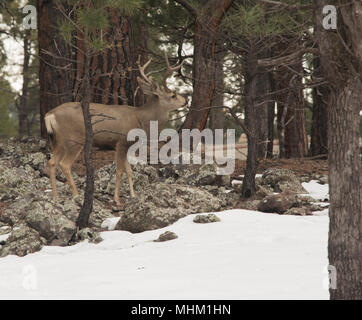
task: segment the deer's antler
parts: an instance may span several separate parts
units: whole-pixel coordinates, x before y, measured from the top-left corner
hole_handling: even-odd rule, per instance
[[[140,59],[140,55],[138,56],[137,65],[138,65],[141,76],[149,83],[152,84],[152,80],[148,77],[147,76],[145,73],[145,71],[149,64],[151,63],[152,59],[151,57],[148,61],[149,62],[147,62],[142,66],[141,67]]]
[[[166,92],[173,92],[167,86],[167,78],[169,78],[173,73],[175,71],[179,70],[182,66],[185,60],[182,61],[178,66],[172,67],[171,68],[168,58],[167,53],[168,52],[164,51],[165,58],[167,67],[167,69],[164,75],[163,80],[163,86]]]

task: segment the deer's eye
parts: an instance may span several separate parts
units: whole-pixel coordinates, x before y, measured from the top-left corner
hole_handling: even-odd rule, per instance
[[[170,97],[174,99],[175,97],[176,99],[176,94],[174,94]]]

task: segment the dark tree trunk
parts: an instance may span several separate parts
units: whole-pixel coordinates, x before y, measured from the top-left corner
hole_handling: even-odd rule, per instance
[[[260,145],[261,139],[267,139],[267,125],[262,125],[262,123],[267,123],[268,119],[266,103],[263,103],[266,95],[266,85],[262,85],[259,83],[265,79],[265,70],[257,65],[258,54],[256,50],[251,43],[249,46],[249,51],[246,55],[243,65],[244,79],[244,98],[245,122],[248,145],[247,160],[244,179],[243,178],[242,196],[246,198],[253,196],[256,192],[255,177],[258,165],[258,154],[260,151]]]
[[[217,31],[221,21],[225,13],[230,7],[232,0],[210,0],[202,7],[201,11],[197,13],[195,24],[194,47],[193,76],[193,86],[192,105],[182,128],[189,129],[195,128],[202,130],[205,128],[210,110],[215,87],[216,62],[215,57],[215,45],[217,38]]]
[[[23,47],[24,45],[23,51],[24,55],[23,64],[23,68],[22,72],[23,78],[22,92],[20,98],[18,113],[18,132],[19,136],[24,136],[27,131],[28,133],[27,126],[27,105],[28,97],[29,75],[30,51],[30,29],[25,30],[24,34]]]
[[[280,149],[280,157],[293,158],[300,158],[307,155],[308,147],[306,132],[305,115],[304,100],[302,86],[302,77],[298,75],[302,73],[302,66],[301,61],[288,67],[280,66],[275,73],[275,82],[277,91],[284,90],[276,96],[278,107],[277,117],[278,123],[278,130]],[[290,68],[294,70],[294,72],[290,70]],[[289,45],[291,47],[289,43],[285,45]]]
[[[329,90],[326,85],[322,85],[313,89],[313,112],[312,121],[311,136],[310,155],[313,156],[327,154],[328,152],[327,124],[328,120],[328,102]],[[320,62],[318,56],[314,60],[314,72],[315,76],[319,77],[323,76],[321,70]]]
[[[212,101],[212,106],[220,107],[224,105],[224,96],[223,92],[224,86],[224,76],[223,65],[225,53],[223,50],[222,41],[218,40],[216,46],[215,60],[216,62],[215,85],[215,89]],[[224,122],[225,118],[224,113],[222,108],[214,108],[210,110],[209,119],[209,128],[213,130],[218,129],[224,129]]]
[[[85,126],[85,131],[86,137],[84,147],[84,158],[86,166],[86,182],[83,205],[80,211],[77,221],[77,226],[82,229],[88,226],[89,217],[92,212],[93,208],[94,182],[94,170],[92,158],[93,131],[91,119],[90,111],[89,107],[91,94],[90,89],[90,53],[87,44],[88,39],[87,30],[85,30],[84,35],[84,64],[82,96],[81,105],[83,113],[83,117]]]
[[[267,158],[272,158],[273,156],[274,136],[274,129],[275,109],[275,103],[276,102],[272,101],[267,103],[268,113],[268,135],[267,154]],[[273,77],[272,73],[268,72],[269,78],[269,82],[270,86],[269,89],[271,93],[274,92],[274,84]],[[269,95],[267,100],[274,100],[274,97]]]
[[[55,0],[38,0],[38,35],[39,57],[40,110],[40,118],[41,136],[46,137],[47,135],[44,120],[44,116],[48,111],[65,102],[73,101],[73,89],[74,73],[72,70],[74,66],[70,59],[74,58],[73,51],[70,46],[66,44],[56,27],[62,16],[61,12],[56,7]],[[66,4],[61,4],[65,13],[67,11]]]
[[[362,175],[359,144],[359,124],[362,95],[362,53],[360,49],[362,45],[362,2],[341,1],[338,19],[338,32],[324,30],[322,26],[322,7],[328,4],[328,0],[317,0],[316,19],[318,45],[320,49],[321,61],[325,76],[331,87],[328,108],[328,148],[330,204],[329,213],[330,222],[328,248],[329,264],[335,268],[337,280],[335,288],[330,287],[330,299],[362,299],[362,179]]]
[[[269,95],[271,91],[271,79],[270,74],[265,68],[259,67],[255,75],[257,78],[257,94],[254,99],[257,99],[258,103],[255,107],[258,113],[258,136],[257,157],[260,159],[267,157],[267,151],[270,132],[269,131],[270,122],[275,119],[270,119],[271,115],[270,108],[270,97]],[[261,59],[270,57],[270,50],[262,50],[264,51],[258,54],[258,59]]]

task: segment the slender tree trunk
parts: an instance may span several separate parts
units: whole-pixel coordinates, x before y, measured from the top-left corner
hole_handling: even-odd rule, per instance
[[[215,56],[216,64],[215,85],[215,89],[212,101],[212,106],[217,106],[219,107],[224,105],[224,96],[223,92],[224,84],[224,76],[223,65],[225,53],[223,50],[222,41],[218,40],[216,46],[216,51]],[[215,108],[210,110],[209,119],[209,128],[213,130],[218,129],[224,129],[224,122],[225,118],[224,114],[223,109],[219,108]]]
[[[313,89],[313,114],[312,119],[311,138],[310,155],[313,156],[320,155],[328,153],[328,140],[327,133],[328,111],[328,102],[329,90],[326,85],[322,85]],[[319,56],[314,59],[314,72],[317,77],[323,76],[321,72],[321,68]]]
[[[30,30],[25,30],[24,34],[23,47],[24,45],[23,51],[24,55],[23,64],[23,68],[22,72],[23,78],[22,92],[20,98],[19,108],[18,113],[18,130],[19,136],[24,136],[27,131],[28,133],[27,126],[27,105],[28,97],[29,75],[30,53]]]
[[[93,131],[91,119],[90,111],[89,107],[91,94],[90,89],[90,51],[87,44],[88,42],[88,37],[87,28],[85,28],[84,35],[84,47],[85,51],[84,62],[83,92],[81,104],[85,126],[85,133],[84,158],[86,166],[86,182],[83,205],[80,211],[77,221],[77,226],[80,228],[84,228],[88,226],[89,217],[93,209],[94,181],[94,169],[92,159]]]
[[[274,135],[274,129],[275,109],[275,103],[276,102],[272,101],[267,103],[268,113],[268,135],[267,154],[267,158],[273,158]],[[274,92],[274,84],[273,77],[272,73],[268,72],[269,78],[269,82],[270,86],[269,88],[269,92]],[[269,95],[268,99],[274,100],[274,96],[273,95],[271,96]]]
[[[362,95],[362,27],[362,3],[358,1],[339,1],[338,32],[326,30],[322,27],[322,9],[325,5],[329,4],[327,0],[316,0],[317,7],[315,16],[317,29],[316,33],[324,75],[329,82],[330,88],[330,93],[328,109],[328,150],[330,203],[329,214],[330,221],[329,230],[328,250],[329,264],[335,268],[336,276],[336,287],[330,287],[330,299],[362,299],[362,175],[359,144],[359,124]]]
[[[289,66],[289,68],[283,66],[278,68],[275,76],[276,90],[282,90],[287,88],[288,90],[276,95],[278,107],[278,114],[277,112],[280,149],[280,157],[293,158],[300,158],[307,155],[308,147],[306,132],[305,113],[304,100],[302,86],[302,77],[296,74],[301,74],[302,70],[302,65],[300,60],[296,64]],[[281,51],[286,44],[292,50],[290,43],[282,44],[280,49]],[[285,101],[290,97],[289,102]],[[294,72],[290,70],[291,67],[294,71]],[[290,95],[294,95],[291,99]]]
[[[202,7],[201,12],[198,12],[195,24],[194,49],[193,74],[193,86],[192,105],[182,128],[189,129],[195,128],[202,130],[205,128],[210,110],[215,87],[216,62],[215,57],[215,45],[217,38],[217,32],[221,21],[225,13],[230,7],[232,0],[210,0]]]

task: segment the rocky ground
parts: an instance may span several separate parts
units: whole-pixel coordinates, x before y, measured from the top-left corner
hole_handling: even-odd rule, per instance
[[[21,256],[38,251],[45,245],[53,245],[64,246],[73,244],[86,239],[95,243],[102,241],[99,233],[102,229],[102,222],[107,218],[120,217],[115,229],[129,231],[135,233],[164,227],[189,214],[205,212],[215,212],[232,208],[241,208],[281,214],[307,215],[322,208],[313,198],[299,195],[306,192],[300,183],[314,179],[318,180],[322,183],[327,183],[327,176],[322,173],[305,173],[296,175],[289,169],[272,166],[265,170],[262,176],[257,178],[257,193],[255,197],[246,201],[240,197],[241,183],[242,178],[235,176],[217,176],[215,165],[171,165],[159,167],[144,165],[137,165],[133,167],[134,186],[137,198],[130,198],[127,178],[123,177],[121,187],[121,206],[116,206],[113,200],[115,181],[115,168],[113,162],[97,168],[95,179],[95,193],[94,210],[90,218],[89,228],[78,231],[75,224],[82,202],[82,196],[73,198],[62,174],[58,171],[57,180],[59,198],[55,200],[51,197],[47,165],[47,160],[49,156],[46,141],[36,138],[25,138],[21,140],[13,139],[0,142],[0,257],[12,254]],[[75,174],[75,180],[79,190],[83,190],[85,180],[84,176]]]

